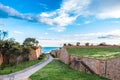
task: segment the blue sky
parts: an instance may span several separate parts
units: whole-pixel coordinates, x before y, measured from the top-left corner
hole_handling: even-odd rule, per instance
[[[9,37],[13,37],[18,41],[21,43],[25,38],[29,37],[33,37],[39,40],[41,45],[44,46],[60,46],[64,43],[72,43],[81,42],[81,44],[88,42],[95,44],[102,42],[105,42],[109,44],[120,44],[120,0],[0,0],[0,29],[9,31]]]

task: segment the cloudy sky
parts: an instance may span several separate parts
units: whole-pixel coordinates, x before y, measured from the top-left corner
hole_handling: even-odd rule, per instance
[[[120,0],[0,0],[0,29],[9,31],[9,37],[13,37],[18,41],[22,43],[23,40],[27,37],[32,37],[37,38],[42,46],[60,46],[64,43],[68,43],[69,42],[73,43],[77,42],[81,42],[81,44],[88,42],[96,44],[96,43],[105,42],[109,44],[120,44]]]

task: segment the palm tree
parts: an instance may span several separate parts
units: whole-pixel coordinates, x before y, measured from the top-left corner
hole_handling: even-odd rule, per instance
[[[9,32],[5,31],[0,30],[0,40],[4,40],[8,35],[8,33]]]
[[[1,41],[2,30],[0,30],[0,39]]]
[[[8,32],[7,31],[3,31],[3,36],[2,40],[4,40],[4,38],[8,36]]]

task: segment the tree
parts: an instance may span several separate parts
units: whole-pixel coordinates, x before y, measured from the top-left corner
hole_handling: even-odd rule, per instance
[[[0,40],[4,40],[8,35],[8,33],[9,32],[5,31],[0,30]]]
[[[88,41],[86,44],[85,42],[85,46],[89,46],[89,45]]]
[[[11,49],[9,49],[9,56],[8,54],[9,58],[9,62],[11,63],[15,63],[16,64],[15,67],[17,67],[19,60],[17,59],[21,54],[22,52],[21,47],[20,47],[16,45],[14,45],[14,47],[13,45]],[[12,61],[11,62],[11,60],[12,60]]]
[[[26,46],[22,47],[22,56],[23,56],[25,61],[27,61],[29,59],[29,55],[31,50],[29,46]]]
[[[3,57],[3,61],[5,64],[9,64],[9,60],[11,56],[11,54],[15,53],[14,52],[13,50],[14,48],[14,46],[19,46],[18,42],[17,42],[10,40],[3,40],[5,41],[0,40],[1,44],[0,42],[0,51]],[[11,51],[12,51],[12,52],[11,53]],[[15,55],[16,54],[14,54],[14,55]]]
[[[1,31],[0,29],[0,53],[2,54],[3,58],[3,63],[1,67],[2,67],[3,70],[5,66],[5,65],[16,63],[16,67],[20,59],[20,57],[22,57],[24,61],[28,61],[29,59],[29,55],[31,51],[31,47],[32,49],[36,49],[39,43],[35,38],[30,38],[24,39],[26,40],[22,43],[25,45],[20,45],[19,43],[15,41],[16,40],[12,38],[5,40],[6,35],[7,37],[7,32]]]
[[[38,46],[39,42],[40,41],[38,41],[34,38],[26,38],[23,43],[23,45],[28,46]]]
[[[63,46],[67,46],[66,42],[65,44],[64,42]]]
[[[5,41],[0,40],[0,52],[1,52],[3,45],[5,42]]]
[[[106,46],[108,45],[104,42],[103,42],[98,45],[99,46]]]
[[[68,43],[68,46],[74,46],[70,43]]]
[[[8,36],[8,32],[7,31],[3,31],[3,36],[2,40],[4,40],[4,38]]]
[[[78,42],[77,41],[76,46],[80,46],[80,42]]]
[[[1,41],[2,32],[0,29],[0,39]]]

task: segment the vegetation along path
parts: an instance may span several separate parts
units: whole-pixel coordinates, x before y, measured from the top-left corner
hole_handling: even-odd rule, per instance
[[[47,65],[43,68],[41,69],[31,76],[30,75],[30,80],[109,80],[109,79],[96,75],[84,73],[85,72],[80,72],[73,69],[59,60],[56,59],[54,60]]]
[[[46,65],[54,59],[48,54],[47,55],[47,60],[44,61],[30,67],[18,72],[7,75],[0,76],[0,80],[19,80],[26,79],[27,78],[40,69]]]

